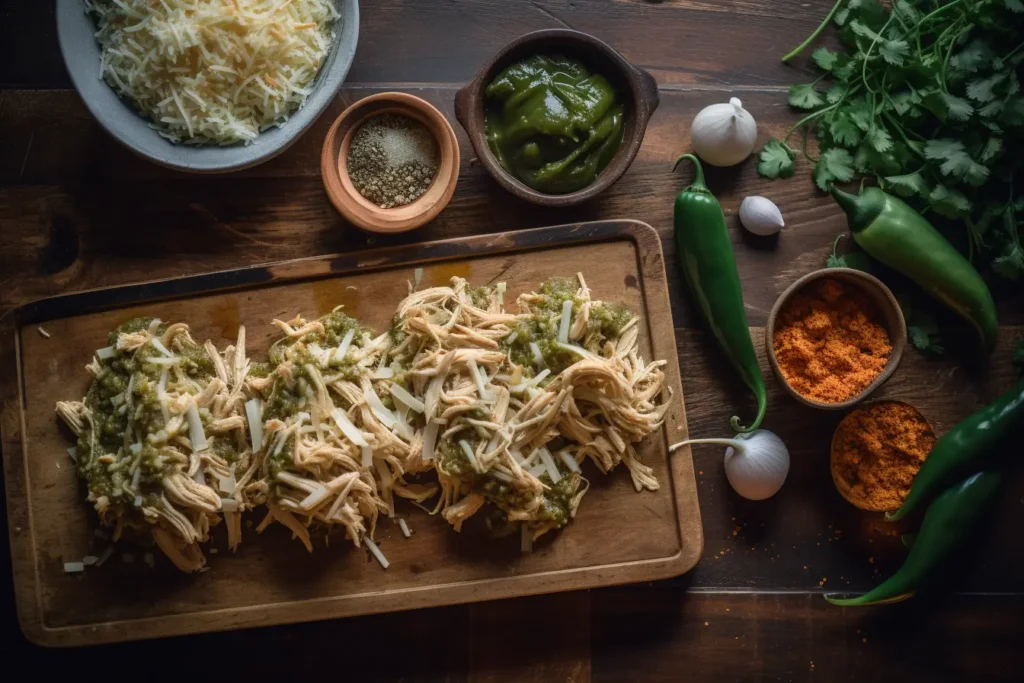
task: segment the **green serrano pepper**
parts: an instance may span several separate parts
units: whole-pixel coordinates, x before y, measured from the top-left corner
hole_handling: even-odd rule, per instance
[[[935,568],[943,562],[961,543],[994,497],[1001,482],[1001,475],[996,472],[981,472],[973,475],[942,493],[928,508],[919,532],[913,540],[907,559],[896,573],[871,591],[855,598],[839,599],[826,595],[826,600],[833,604],[841,606],[863,606],[898,602],[912,597],[919,586]]]
[[[900,508],[886,515],[886,519],[893,521],[901,519],[914,511],[926,500],[936,493],[954,477],[962,474],[969,468],[978,468],[980,459],[996,450],[999,443],[1015,430],[1024,428],[1024,379],[1012,389],[992,403],[971,415],[956,425],[936,442],[913,482],[908,496]]]
[[[985,351],[990,354],[994,348],[998,329],[996,309],[989,289],[973,266],[923,217],[901,200],[873,187],[865,190],[858,196],[846,193],[832,185],[830,193],[847,215],[849,227],[857,244],[875,259],[907,276],[931,295],[965,319],[975,330]]]
[[[767,398],[764,380],[753,345],[746,318],[741,284],[730,239],[721,205],[705,185],[701,164],[693,154],[684,154],[677,159],[673,169],[685,158],[694,164],[695,174],[692,184],[679,192],[674,205],[674,234],[678,258],[688,287],[709,329],[744,382],[755,394],[758,407],[756,418],[747,426],[741,426],[738,415],[731,418],[731,425],[737,432],[751,432],[760,426],[767,410]]]

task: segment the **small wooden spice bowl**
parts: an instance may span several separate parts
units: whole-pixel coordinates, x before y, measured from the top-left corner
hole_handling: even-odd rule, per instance
[[[768,361],[777,378],[792,396],[805,405],[826,410],[844,410],[858,404],[889,379],[899,365],[907,342],[906,323],[898,303],[891,291],[878,279],[865,272],[848,268],[825,268],[808,274],[800,278],[787,288],[776,301],[768,317],[765,339]],[[774,351],[774,340],[777,316],[792,296],[812,282],[824,278],[831,278],[858,289],[868,296],[878,310],[890,339],[892,350],[882,371],[863,391],[843,402],[829,403],[815,400],[797,392],[783,376]]]
[[[454,130],[440,111],[423,99],[402,92],[386,92],[367,97],[350,106],[341,114],[328,131],[321,153],[321,170],[325,189],[332,204],[347,220],[368,231],[380,233],[402,233],[421,226],[436,217],[451,199],[457,183],[460,165],[460,150]],[[413,202],[397,207],[385,209],[364,198],[354,186],[347,171],[348,155],[353,136],[362,124],[372,117],[385,113],[399,114],[420,122],[433,134],[438,146],[439,156],[437,173],[428,189]]]
[[[832,438],[830,448],[830,466],[833,482],[841,496],[856,508],[871,512],[889,512],[898,508],[905,499],[913,480],[935,443],[934,431],[923,414],[911,404],[896,400],[871,400],[863,403],[846,415],[837,426]],[[866,478],[859,473],[844,477],[848,471],[842,462],[839,449],[844,440],[849,440],[851,432],[856,433],[853,421],[858,418],[858,414],[867,415],[874,409],[881,409],[888,406],[904,412],[906,418],[912,418],[918,427],[919,437],[909,442],[924,456],[914,469],[902,480],[881,476],[886,464],[878,461],[879,454],[873,453],[850,462],[860,468],[867,468],[871,476]],[[906,431],[891,441],[887,438],[881,439],[882,448],[893,447],[896,452],[904,452],[896,443],[908,439]],[[906,459],[901,459],[898,464],[909,468]],[[870,443],[879,443],[878,439],[869,439]],[[888,458],[891,465],[892,459],[891,454]],[[907,431],[915,431],[912,426]]]
[[[517,197],[539,205],[558,207],[575,205],[595,197],[619,179],[627,170],[636,156],[643,140],[648,122],[659,104],[659,93],[656,80],[647,72],[632,65],[611,47],[593,36],[569,29],[545,29],[523,35],[503,47],[484,65],[471,82],[457,92],[455,98],[455,115],[466,131],[477,157],[490,175],[505,189]],[[594,72],[606,77],[622,99],[624,110],[623,140],[612,159],[591,184],[577,191],[563,194],[547,194],[529,187],[503,168],[489,147],[484,126],[485,92],[487,86],[498,73],[514,62],[536,54],[558,54],[578,59]]]

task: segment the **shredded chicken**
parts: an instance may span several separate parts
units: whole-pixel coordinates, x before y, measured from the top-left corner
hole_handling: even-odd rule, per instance
[[[206,562],[200,545],[209,540],[209,528],[219,522],[221,513],[228,517],[228,543],[233,550],[241,541],[240,513],[251,507],[242,489],[229,490],[237,471],[244,471],[251,462],[244,417],[244,381],[250,365],[245,356],[245,332],[241,328],[237,345],[218,352],[212,343],[197,345],[184,322],[163,327],[159,320],[135,320],[116,330],[107,358],[97,354],[86,368],[95,379],[83,401],[57,402],[56,413],[77,436],[77,469],[88,485],[88,500],[93,503],[103,523],[115,527],[115,537],[125,528],[149,534],[158,547],[183,571],[199,571]],[[193,449],[193,438],[201,437],[206,443],[203,449]],[[194,425],[188,415],[194,409],[199,421]]]
[[[209,540],[209,530],[223,518],[232,550],[241,542],[243,513],[260,504],[267,507],[257,533],[276,521],[312,552],[315,534],[338,530],[356,546],[371,546],[379,516],[395,517],[396,496],[439,514],[458,531],[479,512],[489,524],[521,524],[523,538],[533,540],[572,521],[590,485],[580,468],[588,458],[602,474],[624,464],[637,491],[659,488],[653,468],[642,462],[636,445],[662,424],[671,400],[660,361],[647,362],[640,356],[638,318],[622,307],[593,299],[581,274],[575,281],[554,280],[515,300],[515,313],[505,310],[505,285],[472,289],[458,276],[447,286],[413,291],[399,304],[389,332],[376,336],[338,309],[317,320],[272,321],[282,334],[269,350],[269,363],[249,363],[242,328],[236,344],[220,353],[210,341],[199,347],[185,324],[136,321],[115,334],[86,367],[94,382],[83,401],[57,403],[57,413],[78,438],[78,467],[102,522],[114,526],[115,540],[124,529],[149,530],[153,540],[179,569],[196,572],[206,564],[201,545]],[[249,439],[261,441],[254,453]]]
[[[267,409],[259,479],[248,486],[271,510],[258,531],[274,520],[288,527],[310,552],[313,548],[309,528],[315,524],[327,530],[340,527],[351,542],[360,547],[365,536],[373,533],[379,514],[394,515],[393,486],[413,448],[414,434],[394,431],[395,418],[390,409],[379,404],[372,373],[387,348],[387,334],[374,338],[338,309],[319,320],[273,321],[285,336],[271,347],[271,381],[250,381],[250,390],[265,397]]]
[[[647,363],[639,356],[637,318],[633,315],[610,336],[606,326],[590,319],[595,310],[608,311],[600,301],[593,301],[581,274],[577,286],[560,299],[542,291],[520,296],[517,313],[506,312],[503,302],[504,288],[469,290],[466,280],[453,278],[450,287],[435,287],[412,293],[400,303],[393,329],[398,333],[387,358],[397,366],[411,368],[405,376],[407,388],[424,406],[423,425],[436,420],[439,430],[432,459],[441,492],[435,509],[459,531],[466,520],[490,503],[509,521],[525,523],[534,539],[567,523],[574,515],[589,485],[577,466],[588,457],[605,473],[624,462],[638,490],[659,488],[652,469],[641,462],[633,445],[661,425],[670,400],[661,400],[664,389],[663,361]],[[574,314],[569,319],[564,342],[545,340],[564,368],[541,368],[510,353],[518,339],[520,349],[540,330],[558,329],[564,300],[571,301]],[[570,469],[567,458],[578,464]]]

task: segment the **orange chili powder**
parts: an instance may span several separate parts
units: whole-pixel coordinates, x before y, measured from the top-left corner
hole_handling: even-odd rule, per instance
[[[889,511],[897,509],[908,495],[912,482],[934,445],[936,438],[932,429],[918,410],[908,404],[896,401],[869,402],[853,410],[840,423],[833,437],[831,453],[831,467],[833,479],[842,496],[859,508],[874,511]]]
[[[858,395],[882,372],[892,351],[890,338],[872,301],[859,289],[832,278],[822,278],[807,285],[790,298],[779,314],[773,339],[773,347],[779,368],[787,383],[801,395],[823,403],[839,403]]]

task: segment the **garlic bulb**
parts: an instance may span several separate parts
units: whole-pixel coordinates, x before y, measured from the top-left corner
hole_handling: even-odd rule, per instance
[[[760,196],[745,197],[739,208],[739,217],[743,226],[753,234],[763,236],[769,236],[778,233],[784,226],[784,221],[780,210],[771,200]]]
[[[715,444],[727,446],[724,462],[724,466],[727,478],[732,487],[740,496],[752,500],[763,500],[771,497],[779,491],[785,481],[789,470],[790,460],[788,449],[779,437],[770,431],[760,429],[747,434],[742,434],[730,439],[693,439],[670,446],[670,452],[687,445],[700,444]]]
[[[714,166],[730,166],[740,163],[750,155],[754,148],[757,136],[757,128],[755,120],[742,106],[741,101],[734,97],[728,103],[711,105],[700,111],[693,120],[691,127],[691,134],[694,150],[701,159]]]

